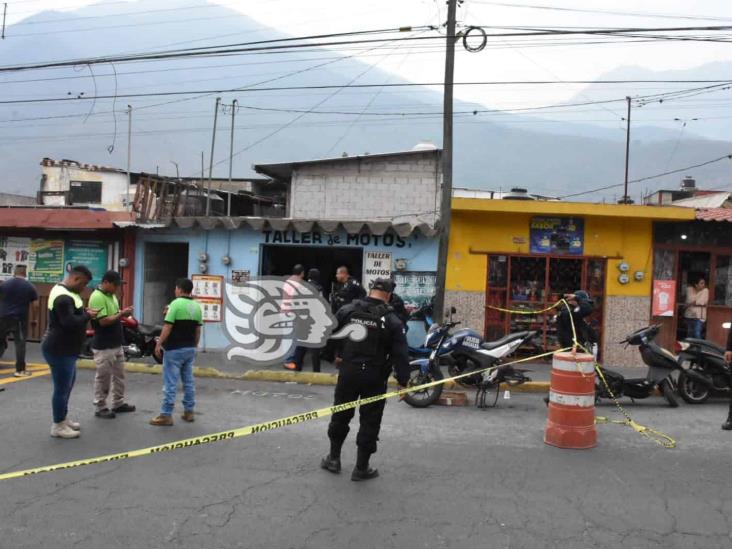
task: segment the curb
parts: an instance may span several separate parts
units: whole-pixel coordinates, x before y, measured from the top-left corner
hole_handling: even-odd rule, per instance
[[[251,370],[238,374],[223,372],[215,368],[194,366],[193,371],[195,377],[204,378],[255,381],[287,383],[294,383],[308,385],[334,386],[337,381],[337,375],[329,373],[301,372],[265,370]],[[513,387],[501,387],[515,393],[546,393],[549,389],[549,381],[532,381]],[[125,370],[130,373],[162,375],[162,366],[158,364],[146,364],[125,362]],[[96,370],[95,362],[88,359],[79,359],[76,366],[80,369],[91,370]],[[456,382],[446,382],[443,386],[447,389],[460,388]],[[397,386],[396,381],[390,377],[389,386]],[[48,366],[45,364],[29,363],[29,366]],[[0,362],[1,365],[7,362]]]

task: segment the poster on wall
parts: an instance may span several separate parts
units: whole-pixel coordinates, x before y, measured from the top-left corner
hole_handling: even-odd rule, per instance
[[[30,238],[18,237],[0,237],[0,281],[5,280],[12,277],[14,270],[17,265],[26,265],[30,271],[31,242]]]
[[[652,315],[655,317],[673,317],[675,312],[676,288],[676,281],[672,280],[654,280],[653,287],[653,292]]]
[[[191,277],[193,284],[193,298],[200,304],[202,309],[204,322],[221,322],[222,317],[224,276],[215,275],[202,275],[198,274]]]
[[[203,322],[221,322],[222,318],[222,310],[223,306],[221,300],[216,299],[196,298],[196,302],[201,306],[203,315]]]
[[[101,283],[101,278],[108,269],[108,259],[109,253],[108,244],[102,241],[90,240],[70,240],[65,243],[64,258],[65,271],[68,273],[73,265],[81,264],[92,270],[93,278],[89,285],[91,287],[95,287]]]
[[[584,255],[584,219],[561,217],[533,217],[530,222],[530,252],[537,254]]]
[[[390,278],[392,274],[392,252],[370,251],[365,251],[364,254],[363,268],[362,285],[368,289],[371,282],[378,278]]]
[[[429,304],[435,293],[436,283],[436,273],[429,271],[405,271],[401,272],[396,272],[394,278],[396,282],[397,286],[395,291],[403,300],[408,311],[416,310],[424,305]]]
[[[28,278],[31,282],[50,283],[58,283],[64,276],[64,240],[31,239],[31,243],[30,264],[31,266]]]
[[[233,287],[232,294],[239,295],[245,292],[245,288],[242,287],[246,283],[251,279],[251,272],[248,270],[231,270],[230,281]]]

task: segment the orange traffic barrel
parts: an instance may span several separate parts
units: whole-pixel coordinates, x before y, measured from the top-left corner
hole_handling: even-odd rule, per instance
[[[595,423],[595,381],[594,358],[591,354],[564,352],[554,353],[551,375],[547,423],[545,430],[544,443],[558,447],[572,449],[584,449],[596,446],[597,438]]]

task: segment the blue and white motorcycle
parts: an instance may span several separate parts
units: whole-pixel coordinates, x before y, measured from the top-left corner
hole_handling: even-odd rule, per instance
[[[458,380],[462,386],[477,387],[476,406],[480,408],[493,407],[497,402],[501,384],[516,386],[531,380],[525,375],[528,370],[514,368],[510,365],[500,366],[502,360],[515,352],[519,347],[530,342],[538,333],[534,331],[526,331],[518,332],[492,342],[485,342],[478,333],[470,329],[451,330],[461,323],[450,320],[455,308],[452,308],[449,321],[441,325],[433,324],[425,339],[424,347],[432,349],[429,358],[418,359],[410,362],[412,369],[409,386],[415,386],[443,379],[441,366],[446,365],[450,376],[463,375],[475,371],[475,375],[466,375]],[[416,407],[426,407],[438,401],[443,389],[443,383],[431,387],[410,393],[403,399],[410,405]],[[499,366],[489,371],[481,371],[494,366]]]

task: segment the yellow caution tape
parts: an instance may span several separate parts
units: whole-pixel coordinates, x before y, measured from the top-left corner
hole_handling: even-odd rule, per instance
[[[526,309],[519,310],[509,309],[486,305],[486,308],[497,311],[502,312],[513,314],[535,315],[544,313],[549,311],[557,307],[562,304],[566,300],[562,299],[550,306],[540,310],[524,310]]]
[[[329,416],[333,414],[389,398],[405,395],[412,392],[419,391],[451,381],[491,371],[501,367],[526,362],[554,354],[549,352],[543,354],[516,360],[506,363],[411,387],[345,403],[282,418],[233,429],[170,442],[145,448],[51,465],[0,474],[0,481],[84,466],[123,460],[213,443],[251,435],[295,425]]]

